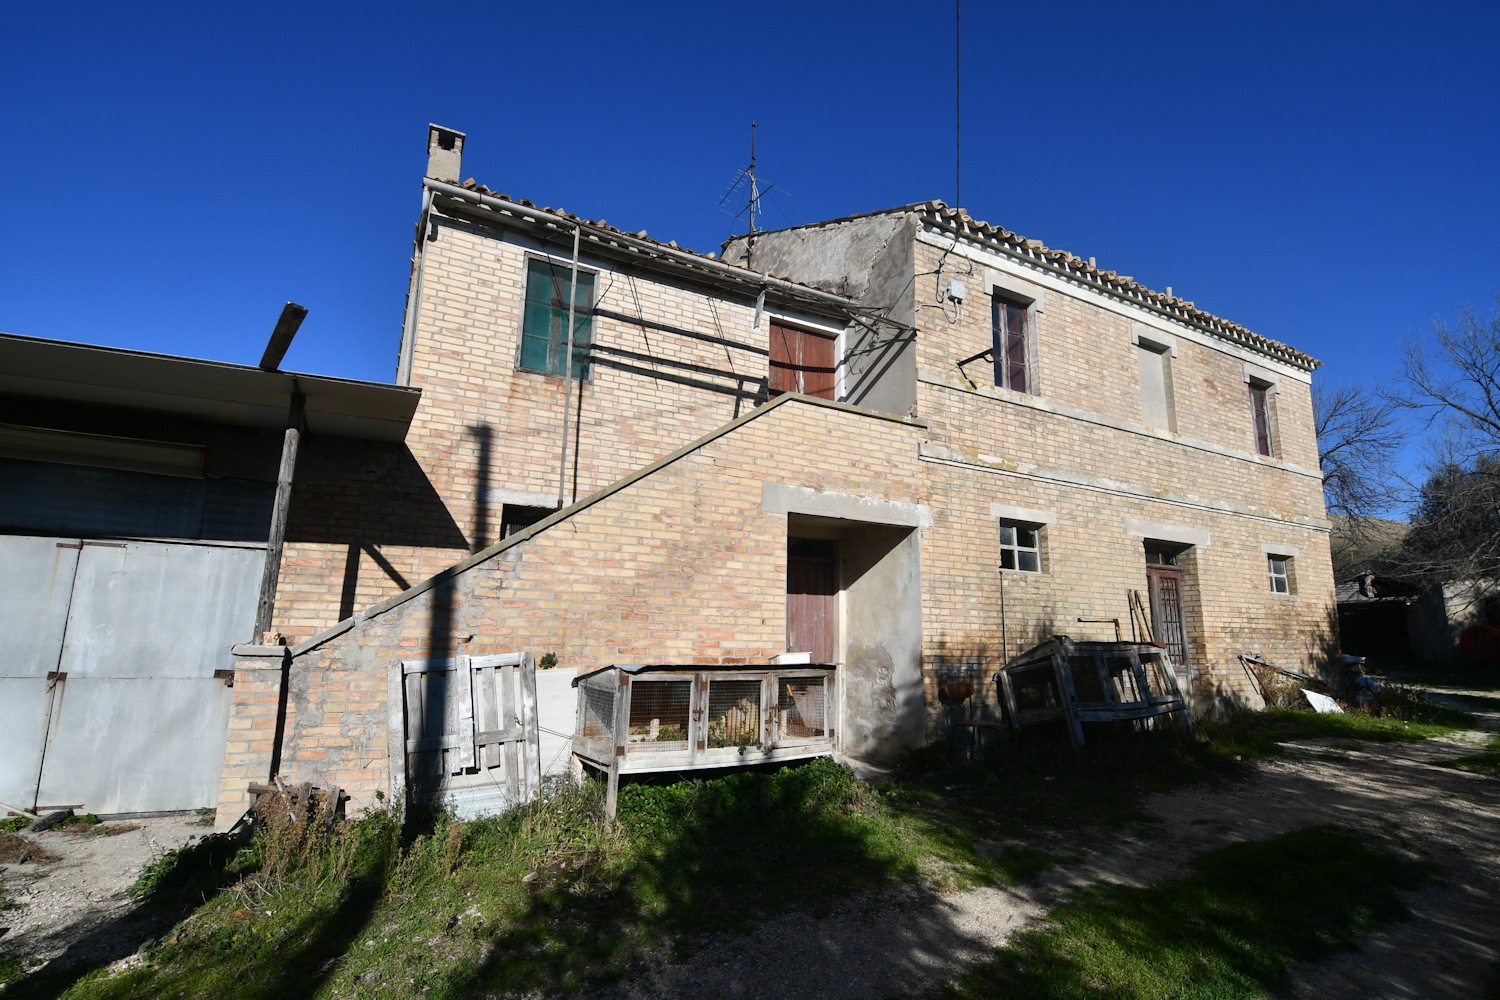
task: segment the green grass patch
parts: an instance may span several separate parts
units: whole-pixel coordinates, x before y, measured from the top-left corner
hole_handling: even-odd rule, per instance
[[[462,824],[438,813],[402,826],[388,809],[324,830],[273,819],[250,841],[215,835],[158,859],[144,871],[131,894],[178,922],[141,947],[142,963],[119,974],[40,971],[26,980],[27,996],[89,998],[232,996],[253,1000],[283,996],[466,997],[494,992],[566,992],[619,975],[647,949],[680,949],[707,932],[745,930],[792,905],[823,913],[841,899],[905,883],[936,888],[1015,884],[1058,862],[1056,855],[1022,844],[975,844],[976,825],[931,776],[888,788],[870,787],[827,758],[773,771],[748,771],[708,780],[626,785],[621,791],[618,823],[606,833],[598,788],[559,787],[541,801],[499,817]]]
[[[1375,742],[1418,742],[1471,728],[1474,722],[1473,715],[1422,701],[1413,711],[1417,718],[1412,720],[1353,712],[1325,714],[1287,709],[1269,709],[1263,712],[1239,712],[1222,721],[1204,725],[1201,730],[1221,752],[1254,757],[1268,757],[1281,752],[1281,742],[1299,739],[1336,739],[1342,741],[1353,739]]]
[[[1478,753],[1463,756],[1441,763],[1439,766],[1476,772],[1500,777],[1500,736],[1490,738],[1488,748]]]
[[[33,822],[30,818],[18,815],[0,819],[0,832],[14,833],[28,826]]]
[[[1413,888],[1429,876],[1424,867],[1371,850],[1352,837],[1329,829],[1296,831],[1267,841],[1237,844],[1202,856],[1193,862],[1196,876],[1143,889],[1114,886],[1086,888],[1053,913],[1044,927],[1024,933],[942,995],[950,1000],[1003,996],[1011,1000],[1223,1000],[1270,997],[1286,986],[1296,963],[1321,959],[1338,950],[1355,947],[1379,925],[1410,916],[1396,890]]]

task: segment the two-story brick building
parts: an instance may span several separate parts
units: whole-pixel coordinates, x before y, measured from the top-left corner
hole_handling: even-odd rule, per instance
[[[943,671],[965,670],[992,704],[994,667],[1050,633],[1113,638],[1109,618],[1131,630],[1130,591],[1144,595],[1156,635],[1173,649],[1202,709],[1253,699],[1235,656],[1248,650],[1301,669],[1322,670],[1335,652],[1333,589],[1309,392],[1312,358],[1084,260],[930,202],[737,240],[709,256],[458,180],[464,135],[433,127],[396,381],[423,391],[406,443],[469,545],[363,547],[357,538],[289,543],[274,626],[296,643],[290,650],[241,648],[220,815],[231,819],[248,781],[261,779],[274,748],[288,778],[336,783],[363,800],[402,781],[400,661],[533,651],[580,671],[617,662],[749,663],[789,651],[840,664],[839,748],[853,757],[886,758],[923,740],[937,711],[933,682]]]

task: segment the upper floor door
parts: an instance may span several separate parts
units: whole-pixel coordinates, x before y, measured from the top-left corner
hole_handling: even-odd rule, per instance
[[[795,392],[830,400],[836,399],[837,337],[771,322],[770,327],[770,367],[769,390],[772,397],[787,392]]]

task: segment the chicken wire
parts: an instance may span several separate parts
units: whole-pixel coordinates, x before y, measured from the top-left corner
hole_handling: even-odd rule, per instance
[[[822,678],[783,678],[778,682],[777,739],[795,739],[818,738],[826,736],[826,681]]]
[[[578,732],[583,739],[593,742],[610,746],[614,745],[615,690],[611,687],[598,686],[586,683],[580,685],[580,708],[578,724]]]
[[[760,745],[762,741],[761,716],[761,681],[728,680],[724,681],[709,681],[706,744],[708,748]]]
[[[687,680],[637,680],[631,686],[628,737],[630,743],[673,744],[687,745],[690,721],[691,682]]]

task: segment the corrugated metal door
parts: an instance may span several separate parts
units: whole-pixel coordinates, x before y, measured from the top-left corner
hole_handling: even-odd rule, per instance
[[[216,802],[232,691],[213,672],[233,666],[229,647],[250,637],[264,556],[264,549],[183,543],[84,541],[78,551],[57,673],[36,799],[40,804],[79,804],[96,814],[194,809]]]
[[[48,676],[58,671],[71,592],[80,549],[80,540],[27,536],[0,536],[0,801],[27,806],[34,806],[49,718],[53,713],[57,682]]]
[[[838,605],[837,595],[836,547],[833,543],[799,539],[790,541],[787,570],[786,647],[789,652],[811,652],[813,662],[828,663],[837,662]]]

